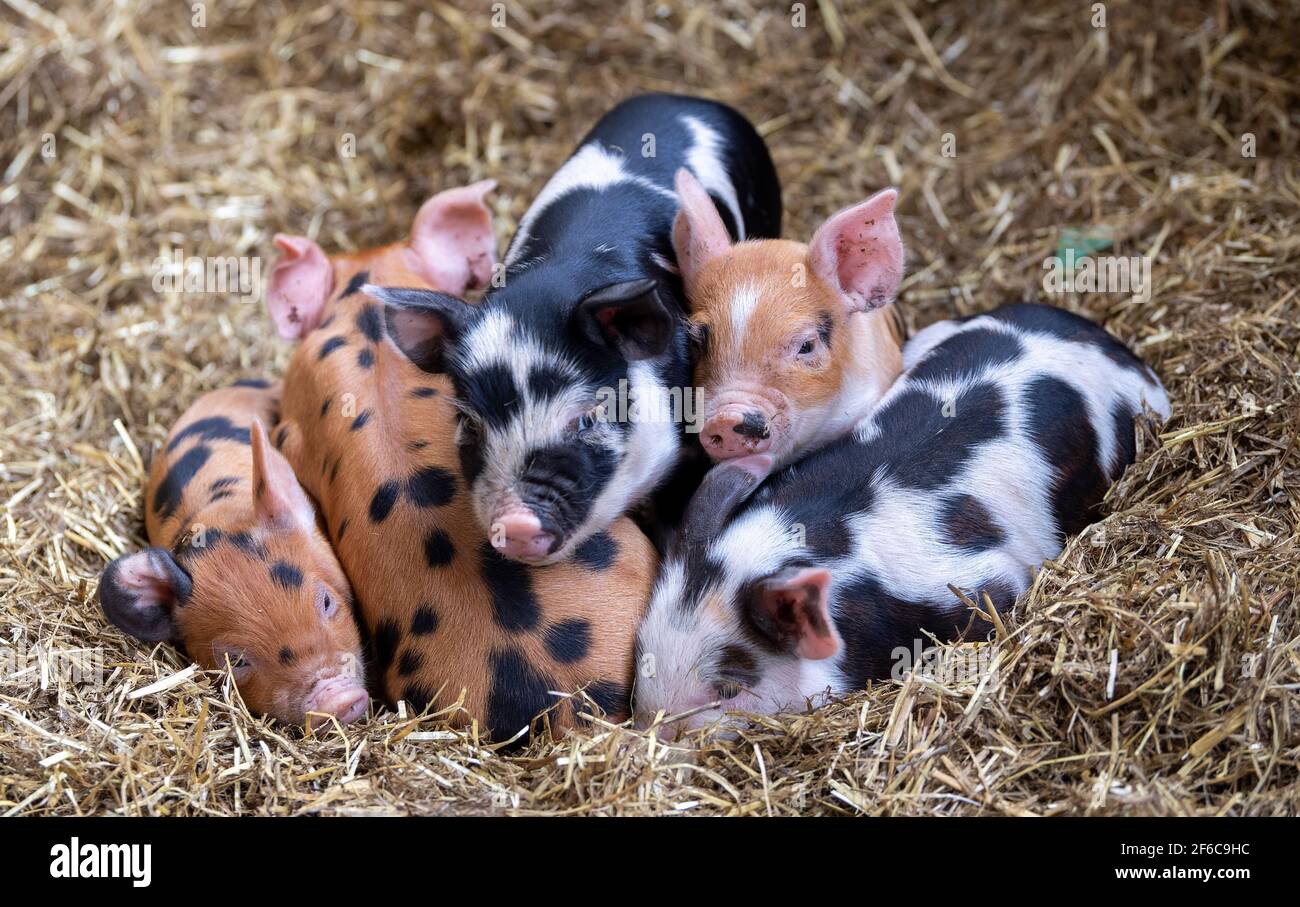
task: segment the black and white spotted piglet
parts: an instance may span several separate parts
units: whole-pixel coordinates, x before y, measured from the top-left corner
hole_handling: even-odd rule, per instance
[[[674,188],[674,173],[683,166],[700,178],[734,238],[777,237],[781,212],[779,184],[767,148],[751,124],[730,107],[698,98],[647,94],[623,102],[604,115],[523,216],[505,259],[504,285],[491,288],[479,306],[431,291],[367,286],[367,293],[389,304],[389,335],[421,368],[449,373],[458,396],[458,445],[476,516],[499,553],[534,565],[562,560],[671,478],[684,448],[686,413],[682,401],[690,383],[686,307],[669,234],[680,203]]]
[[[1170,413],[1168,398],[1154,373],[1105,331],[1084,319],[1051,307],[1016,304],[965,320],[942,322],[919,332],[904,351],[908,369],[853,434],[774,474],[749,496],[771,463],[762,455],[714,467],[696,494],[657,584],[638,638],[639,668],[634,699],[639,723],[698,709],[677,725],[702,726],[726,711],[770,712],[802,708],[891,675],[895,648],[929,647],[928,632],[941,639],[959,637],[973,615],[948,584],[1007,609],[1028,586],[1034,566],[1059,554],[1064,538],[1094,521],[1102,496],[1135,457],[1134,417],[1148,407],[1164,419]]]

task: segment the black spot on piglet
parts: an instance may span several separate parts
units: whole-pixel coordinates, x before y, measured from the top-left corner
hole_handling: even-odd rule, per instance
[[[433,568],[443,567],[451,563],[455,555],[455,548],[448,534],[442,530],[433,530],[427,537],[425,541],[425,555],[427,564]]]
[[[237,548],[252,557],[260,559],[265,559],[267,555],[267,550],[262,544],[254,539],[251,534],[246,531],[239,531],[228,536],[229,541]]]
[[[419,606],[413,616],[411,626],[411,633],[418,636],[431,634],[437,630],[439,619],[436,611],[428,603]]]
[[[155,513],[163,519],[169,518],[179,505],[185,490],[189,483],[207,462],[211,454],[211,449],[202,444],[190,449],[171,466],[156,490],[153,505]]]
[[[1081,393],[1069,384],[1057,378],[1043,377],[1031,382],[1025,393],[1029,432],[1054,472],[1052,499],[1054,515],[1060,532],[1072,536],[1095,520],[1099,504],[1109,484],[1099,465],[1097,436],[1090,421],[1086,402]]]
[[[231,440],[244,444],[250,444],[250,429],[237,427],[225,416],[214,416],[197,420],[175,435],[167,446],[168,453],[174,450],[186,439],[197,436],[205,441]]]
[[[502,556],[485,540],[480,549],[480,573],[489,588],[494,617],[498,626],[510,632],[521,632],[533,629],[540,622],[541,610],[532,586],[530,573],[525,565]]]
[[[402,698],[409,703],[416,714],[422,713],[433,700],[434,694],[429,688],[419,683],[409,683],[405,689]]]
[[[283,561],[278,561],[270,567],[270,576],[275,583],[285,589],[296,589],[302,586],[303,580],[303,575],[300,569]]]
[[[582,564],[592,570],[605,570],[613,564],[617,557],[618,550],[616,542],[608,531],[601,531],[592,535],[575,549],[574,556]]]
[[[347,341],[343,336],[334,336],[325,341],[322,345],[318,354],[318,359],[324,359],[338,349],[346,345]]]
[[[1015,360],[1024,353],[1023,345],[1017,337],[1009,333],[980,328],[962,332],[952,342],[940,345],[941,352],[928,354],[914,367],[910,376],[911,380],[928,379],[938,381],[948,381],[975,378],[994,366]]]
[[[380,314],[378,306],[373,304],[363,307],[356,319],[356,325],[363,335],[371,342],[377,342],[383,337],[383,320]]]
[[[400,640],[401,634],[400,628],[396,622],[390,619],[385,619],[376,627],[371,643],[374,656],[374,668],[378,679],[385,677],[395,657]]]
[[[982,551],[996,547],[1004,541],[1005,536],[992,514],[978,499],[968,494],[956,494],[944,498],[940,503],[940,514],[948,543],[955,547],[973,551]]]
[[[455,491],[455,481],[453,475],[445,469],[436,466],[422,469],[413,475],[407,482],[407,494],[411,502],[421,507],[432,507],[445,506],[453,499]]]
[[[398,668],[399,675],[404,677],[415,673],[419,670],[423,663],[423,657],[420,652],[413,650],[405,650],[399,659]]]
[[[497,740],[507,739],[529,726],[534,718],[555,703],[549,691],[556,687],[551,678],[536,669],[519,650],[511,648],[492,652],[489,661],[492,678],[492,686],[487,705],[487,721],[492,737]]]
[[[381,484],[376,490],[370,504],[369,515],[372,522],[378,523],[384,521],[388,516],[397,499],[400,487],[396,481],[389,481]]]
[[[584,692],[609,719],[619,721],[626,717],[630,710],[630,692],[625,685],[609,680],[597,680],[585,685]],[[581,705],[576,710],[581,711]]]
[[[1111,412],[1111,417],[1115,434],[1115,445],[1110,474],[1117,476],[1136,459],[1136,435],[1134,423],[1135,414],[1123,400],[1115,402]]]
[[[347,298],[360,291],[363,286],[369,282],[369,271],[361,271],[356,274],[350,279],[343,292],[340,294],[339,299]]]
[[[586,656],[589,650],[591,638],[590,622],[586,619],[577,618],[565,620],[554,625],[547,630],[545,636],[545,643],[547,651],[556,662],[567,664],[578,662]]]

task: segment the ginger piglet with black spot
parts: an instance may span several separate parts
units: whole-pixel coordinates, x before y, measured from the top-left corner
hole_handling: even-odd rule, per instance
[[[146,493],[146,532],[152,547],[118,557],[105,568],[98,591],[102,608],[112,624],[146,643],[171,641],[204,669],[221,670],[229,664],[241,696],[250,710],[292,724],[352,721],[365,714],[368,705],[358,630],[353,619],[350,586],[329,543],[318,529],[316,511],[284,457],[270,445],[262,425],[274,425],[281,387],[255,379],[205,394],[184,414],[153,461]]]
[[[580,692],[614,721],[628,715],[635,633],[657,569],[657,555],[646,536],[626,516],[587,539],[567,562],[537,569],[503,557],[476,520],[465,476],[472,455],[450,377],[422,370],[391,339],[396,332],[434,357],[443,337],[422,333],[419,318],[382,307],[363,289],[368,283],[459,294],[488,283],[496,246],[484,197],[491,182],[443,191],[421,207],[406,241],[334,256],[306,237],[276,237],[284,255],[273,269],[266,297],[284,338],[300,341],[286,373],[277,443],[323,511],[331,538],[357,593],[358,613],[371,636],[373,688],[392,702],[406,700],[415,710],[451,708],[458,724],[476,720],[496,740],[507,740],[533,726],[544,711],[553,729],[573,727],[590,705],[572,695]]]

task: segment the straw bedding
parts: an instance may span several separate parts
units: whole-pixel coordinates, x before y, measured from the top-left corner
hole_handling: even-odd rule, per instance
[[[806,28],[791,27],[790,3],[505,5],[506,28],[493,28],[490,3],[311,2],[3,2],[0,9],[0,671],[0,814],[596,813],[609,814],[1294,814],[1300,801],[1300,631],[1296,617],[1300,272],[1296,4],[1279,1],[1108,3],[1104,30],[1085,3],[810,2]],[[1050,563],[987,651],[996,668],[979,683],[891,682],[809,715],[768,718],[686,756],[633,731],[605,726],[503,756],[438,717],[389,712],[314,736],[247,715],[226,676],[194,673],[173,649],[138,645],[104,624],[93,595],[105,559],[141,543],[143,472],[170,424],[198,394],[237,377],[282,369],[287,357],[261,307],[228,294],[156,293],[150,267],[159,253],[260,256],[265,277],[275,230],[314,233],[327,248],[356,248],[401,236],[420,200],[441,188],[492,175],[501,240],[600,109],[637,90],[694,91],[734,103],[762,127],[784,181],[787,235],[805,238],[822,216],[891,182],[902,188],[900,221],[910,260],[902,299],[912,327],[1019,298],[1042,298],[1043,260],[1065,245],[1112,243],[1104,254],[1153,256],[1154,289],[1146,304],[1121,293],[1049,297],[1104,324],[1156,367],[1175,401],[1172,421],[1140,436],[1139,462],[1109,495],[1106,516]],[[101,683],[56,669],[75,655],[103,660]]]

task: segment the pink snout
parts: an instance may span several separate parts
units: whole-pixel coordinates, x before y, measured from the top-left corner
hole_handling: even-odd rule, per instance
[[[701,441],[707,453],[716,461],[765,452],[771,445],[771,426],[762,411],[741,406],[729,406],[720,410],[705,422],[700,433]]]
[[[489,533],[493,547],[503,555],[513,559],[540,559],[550,554],[555,540],[553,533],[544,530],[538,516],[525,505],[517,505],[498,513],[492,520]]]
[[[332,715],[345,724],[355,720],[365,714],[368,704],[368,695],[364,687],[354,679],[338,676],[318,681],[307,698],[305,711],[311,713],[320,713]],[[315,724],[323,723],[318,716],[309,716]]]

